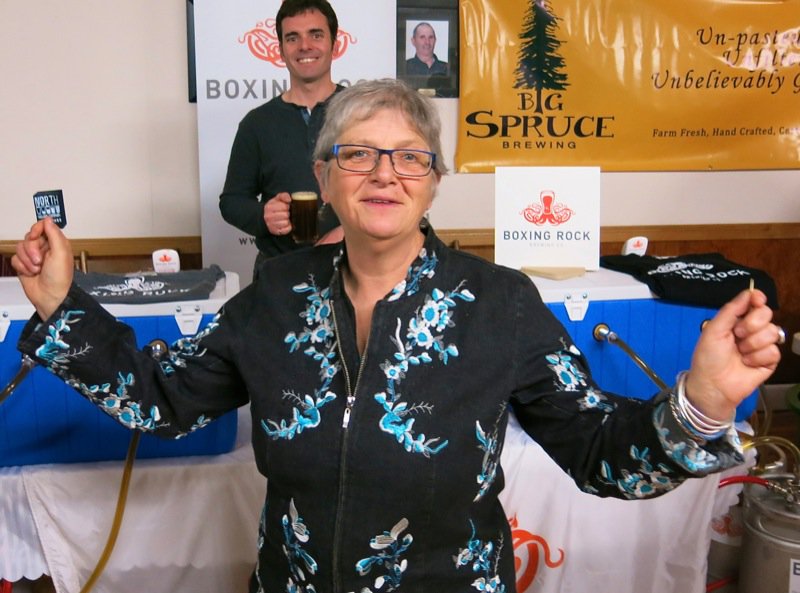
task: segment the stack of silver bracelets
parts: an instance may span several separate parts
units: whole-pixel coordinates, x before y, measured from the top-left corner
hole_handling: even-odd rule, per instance
[[[678,374],[674,392],[670,399],[670,406],[674,416],[688,434],[694,438],[704,440],[712,440],[722,437],[732,426],[733,420],[722,422],[707,417],[694,406],[686,397],[685,386],[687,371]]]

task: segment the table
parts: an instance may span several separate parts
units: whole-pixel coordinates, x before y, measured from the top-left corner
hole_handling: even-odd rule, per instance
[[[114,552],[94,591],[98,593],[202,591],[242,593],[256,561],[257,526],[267,483],[256,469],[250,444],[249,411],[240,411],[239,437],[232,453],[213,456],[137,460],[134,466],[125,515]],[[122,461],[0,468],[0,577],[10,581],[50,574],[58,593],[77,593],[88,578],[103,550],[112,521],[123,468]]]
[[[612,591],[616,593],[682,593],[705,590],[705,569],[710,537],[709,523],[718,503],[718,476],[690,480],[674,492],[653,500],[632,502],[597,498],[580,492],[553,461],[522,431],[512,417],[502,460],[507,483],[501,497],[512,525],[519,592]],[[136,461],[126,513],[114,554],[95,588],[95,593],[173,593],[177,591],[212,591],[216,593],[242,593],[255,562],[257,525],[263,501],[265,480],[257,473],[249,441],[250,413],[242,409],[236,448],[231,453],[210,457],[193,457]],[[86,464],[48,465],[0,469],[0,577],[10,581],[50,574],[58,593],[77,593],[99,558],[111,523],[122,470],[122,462],[102,462]]]

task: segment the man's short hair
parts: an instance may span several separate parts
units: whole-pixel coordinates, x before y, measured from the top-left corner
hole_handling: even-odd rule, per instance
[[[435,30],[431,24],[423,21],[423,22],[418,23],[414,28],[412,32],[412,37],[416,37],[417,32],[418,30],[421,26],[425,26],[430,27],[433,32],[435,38],[436,34]]]
[[[335,12],[327,0],[283,0],[276,17],[276,31],[280,44],[283,40],[282,34],[283,30],[282,24],[285,18],[294,16],[312,10],[316,10],[323,14],[327,20],[332,42],[335,43],[338,32],[338,20]]]

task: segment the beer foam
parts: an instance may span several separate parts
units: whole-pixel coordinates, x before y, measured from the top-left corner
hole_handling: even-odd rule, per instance
[[[296,192],[291,194],[292,200],[301,201],[305,201],[316,200],[317,196],[316,192],[304,191]]]

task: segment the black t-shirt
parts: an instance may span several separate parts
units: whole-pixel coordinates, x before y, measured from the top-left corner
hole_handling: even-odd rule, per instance
[[[628,255],[602,256],[600,262],[602,267],[630,274],[640,281],[648,285],[652,292],[666,300],[718,308],[749,287],[751,278],[754,282],[754,286],[766,294],[769,306],[774,309],[778,308],[777,290],[773,279],[764,271],[744,266],[729,260],[719,253],[704,253],[667,257]]]

